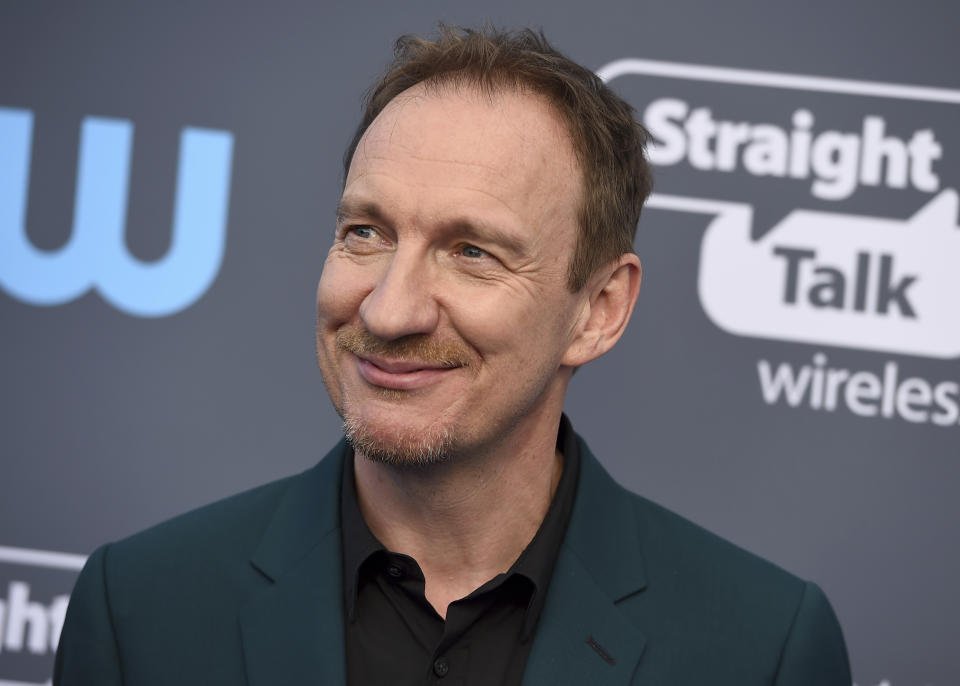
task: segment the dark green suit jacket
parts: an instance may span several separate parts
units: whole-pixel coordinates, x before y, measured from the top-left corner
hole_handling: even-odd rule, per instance
[[[340,475],[346,450],[343,441],[313,469],[191,512],[124,540],[96,550],[81,573],[72,596],[57,655],[55,685],[205,686],[226,685],[273,686],[345,683],[344,633],[339,506]],[[576,500],[525,671],[524,685],[762,686],[850,686],[851,680],[841,630],[822,591],[615,484],[581,440],[582,466]]]

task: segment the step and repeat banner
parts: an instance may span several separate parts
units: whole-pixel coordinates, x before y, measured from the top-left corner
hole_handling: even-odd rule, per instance
[[[948,686],[960,682],[960,614],[957,485],[960,479],[960,54],[955,35],[960,9],[950,3],[580,2],[576,0],[490,1],[482,4],[266,2],[234,3],[4,2],[0,11],[0,684],[46,684],[75,575],[92,549],[186,510],[312,465],[339,438],[339,425],[315,367],[312,332],[316,283],[333,231],[342,153],[359,118],[361,95],[390,59],[393,39],[405,32],[431,33],[437,22],[541,27],[558,48],[592,69],[632,103],[655,139],[656,189],[641,219],[636,248],[644,264],[644,285],[629,331],[618,348],[574,377],[566,408],[574,424],[619,482],[825,588],[841,620],[858,686]]]

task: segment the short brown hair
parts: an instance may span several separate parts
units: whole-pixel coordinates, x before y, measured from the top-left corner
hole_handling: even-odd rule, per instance
[[[643,152],[650,135],[635,119],[633,108],[606,86],[595,74],[557,52],[542,34],[528,29],[512,32],[487,28],[476,30],[440,25],[439,34],[434,41],[413,35],[402,36],[396,42],[394,60],[384,75],[367,94],[364,115],[344,156],[344,180],[362,135],[393,98],[418,83],[463,84],[491,92],[509,88],[545,96],[564,120],[582,171],[584,193],[579,211],[580,232],[567,274],[570,291],[579,291],[598,267],[631,251],[641,208],[652,187],[652,177]]]

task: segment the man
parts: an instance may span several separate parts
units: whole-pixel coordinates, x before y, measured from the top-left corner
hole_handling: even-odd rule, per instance
[[[347,435],[313,470],[206,507],[94,552],[77,584],[60,643],[56,684],[477,684],[850,685],[850,675],[840,629],[821,591],[615,485],[560,413],[573,371],[611,349],[625,330],[640,286],[640,263],[632,251],[633,232],[651,183],[642,151],[647,137],[626,103],[536,35],[444,30],[435,42],[412,37],[399,41],[396,61],[374,91],[348,154],[335,235],[318,287],[317,351],[323,378]]]

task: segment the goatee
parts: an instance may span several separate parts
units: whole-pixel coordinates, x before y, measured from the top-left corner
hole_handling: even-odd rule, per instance
[[[343,430],[346,438],[355,451],[373,462],[403,468],[424,468],[445,463],[453,453],[454,443],[452,432],[447,428],[407,435],[394,435],[387,439],[376,436],[369,428],[367,424],[345,412]]]

